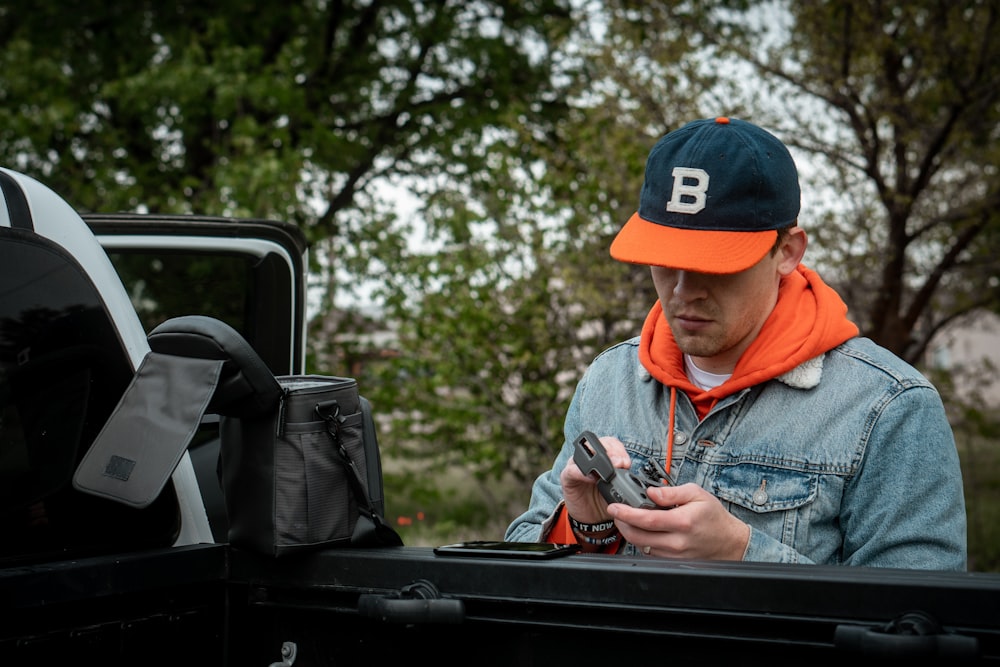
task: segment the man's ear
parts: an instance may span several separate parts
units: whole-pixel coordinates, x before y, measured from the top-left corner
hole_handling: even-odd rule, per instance
[[[803,259],[808,242],[807,236],[805,230],[800,227],[796,226],[789,229],[778,251],[779,261],[778,268],[780,275],[788,275],[792,273]]]

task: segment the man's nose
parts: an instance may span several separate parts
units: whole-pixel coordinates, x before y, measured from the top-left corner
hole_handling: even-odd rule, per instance
[[[681,270],[676,271],[675,284],[673,290],[673,294],[678,298],[684,300],[691,300],[704,295],[704,286],[701,274]]]

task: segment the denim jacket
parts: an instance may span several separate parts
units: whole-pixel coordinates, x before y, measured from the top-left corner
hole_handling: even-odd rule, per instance
[[[938,392],[918,371],[866,338],[854,338],[784,374],[721,399],[700,422],[687,395],[678,391],[671,470],[675,484],[694,482],[714,494],[729,511],[752,528],[744,560],[950,570],[966,569],[966,518],[961,471],[953,436]],[[665,457],[670,389],[653,378],[638,360],[639,337],[613,346],[599,355],[579,383],[565,419],[565,442],[551,470],[535,479],[529,508],[506,529],[506,540],[537,541],[544,538],[553,513],[562,500],[559,473],[573,454],[572,442],[584,430],[618,437],[628,449],[634,474],[649,457]],[[625,553],[637,553],[630,544]]]

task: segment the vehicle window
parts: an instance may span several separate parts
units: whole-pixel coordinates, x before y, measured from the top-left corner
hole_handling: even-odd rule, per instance
[[[141,511],[73,490],[71,482],[74,470],[121,397],[132,376],[132,366],[94,286],[73,259],[56,246],[34,235],[5,229],[0,237],[0,380],[0,523],[4,536],[0,557],[40,556],[52,551],[84,553],[134,546],[168,545],[174,540],[180,523],[175,495],[171,484],[154,504]]]
[[[176,316],[209,313],[240,331],[246,329],[245,307],[251,278],[251,268],[246,257],[197,254],[159,251],[151,252],[114,250],[107,253],[128,290],[134,306],[147,332],[166,320]]]
[[[258,256],[199,251],[129,250],[108,250],[109,256],[124,284],[147,333],[169,318],[194,314],[210,316],[225,322],[241,333],[276,375],[291,373],[290,352],[293,348],[291,326],[290,281],[287,270],[277,266],[281,262],[276,255]]]

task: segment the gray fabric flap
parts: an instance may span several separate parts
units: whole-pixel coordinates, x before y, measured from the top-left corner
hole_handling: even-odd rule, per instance
[[[76,470],[72,484],[78,490],[140,508],[147,506],[159,495],[193,437],[219,381],[223,360],[197,359],[150,352],[144,359],[116,408]]]

